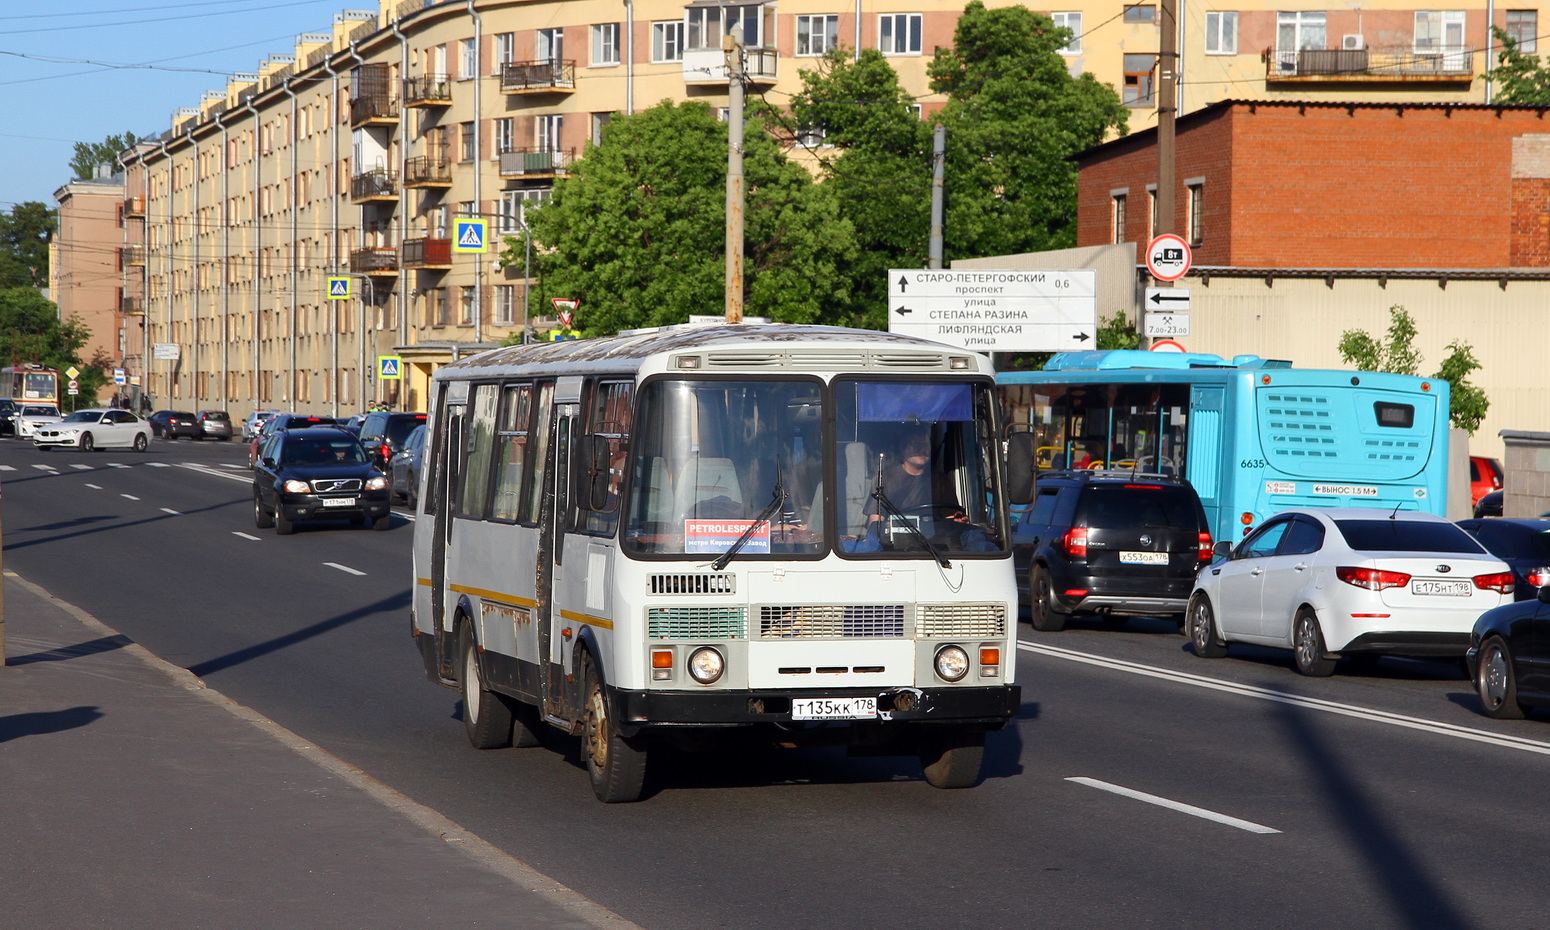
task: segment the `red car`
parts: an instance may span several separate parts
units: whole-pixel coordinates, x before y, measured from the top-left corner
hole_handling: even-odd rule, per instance
[[[1472,505],[1477,504],[1484,495],[1503,488],[1503,470],[1499,461],[1488,457],[1470,456],[1471,499]]]

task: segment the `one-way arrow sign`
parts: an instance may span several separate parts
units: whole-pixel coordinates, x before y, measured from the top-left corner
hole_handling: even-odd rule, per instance
[[[912,308],[904,307],[898,307],[894,312],[902,316],[905,315],[910,314],[913,312]]]
[[[1189,288],[1145,288],[1144,304],[1147,310],[1165,309],[1171,312],[1182,312],[1190,309],[1191,299],[1191,293]]]
[[[1084,342],[1091,338],[1089,334],[1084,332],[1079,332],[1071,337],[1080,342]]]

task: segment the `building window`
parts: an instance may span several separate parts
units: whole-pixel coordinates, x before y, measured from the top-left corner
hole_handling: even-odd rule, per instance
[[[1326,25],[1326,13],[1319,12],[1277,12],[1277,60],[1279,69],[1284,72],[1295,73],[1297,66],[1297,53],[1301,50],[1321,50],[1327,48]]]
[[[762,7],[758,5],[725,6],[724,28],[725,34],[731,34],[734,28],[741,28],[741,40],[744,47],[751,48],[763,47],[764,43],[760,14]]]
[[[1148,185],[1147,195],[1148,207],[1146,235],[1144,241],[1149,241],[1156,236],[1158,214],[1158,198],[1154,185]]]
[[[1150,24],[1155,23],[1156,7],[1149,5],[1125,6],[1123,13],[1123,22],[1137,24]]]
[[[833,49],[838,41],[838,15],[798,15],[796,19],[796,56],[821,56]]]
[[[921,53],[923,21],[922,14],[898,13],[879,16],[879,49],[886,55],[917,55]]]
[[[1464,46],[1465,12],[1461,11],[1420,10],[1415,12],[1415,29],[1414,48],[1417,53],[1459,53]]]
[[[459,80],[468,80],[474,78],[477,74],[477,52],[474,39],[468,38],[459,41]]]
[[[536,150],[542,152],[559,152],[563,121],[563,116],[559,114],[552,114],[535,117],[535,142]]]
[[[763,47],[765,38],[761,15],[762,7],[758,5],[738,6],[723,6],[691,7],[686,10],[685,43],[687,48],[697,50],[720,49],[723,35],[729,35],[734,28],[740,28],[743,47]]]
[[[686,10],[686,43],[688,48],[699,50],[721,48],[722,25],[719,7],[691,7]]]
[[[1112,242],[1118,244],[1127,240],[1125,230],[1127,219],[1127,194],[1121,193],[1112,196],[1112,221],[1113,227]]]
[[[502,192],[500,207],[500,216],[496,225],[498,233],[509,235],[519,234],[527,220],[527,211],[552,198],[552,189],[524,189]]]
[[[669,22],[653,22],[652,27],[652,61],[656,63],[679,62],[683,60],[684,24],[681,20]]]
[[[1068,43],[1058,51],[1063,55],[1076,55],[1081,53],[1082,21],[1083,14],[1079,12],[1055,12],[1050,14],[1055,26],[1059,28],[1065,28],[1071,30],[1072,36]]]
[[[472,121],[460,124],[460,160],[466,162],[474,160],[475,156],[475,125]]]
[[[559,60],[563,58],[563,28],[551,28],[537,30],[535,47],[537,60]]]
[[[613,114],[611,110],[610,112],[595,112],[591,114],[589,139],[594,146],[599,146],[603,144],[603,131],[610,121]]]
[[[1206,11],[1206,21],[1205,50],[1206,54],[1233,55],[1237,53],[1237,12]]]
[[[459,324],[467,326],[474,324],[475,300],[475,287],[471,286],[460,287],[459,302]]]
[[[611,66],[620,64],[619,41],[619,23],[607,23],[592,25],[591,30],[591,66]]]
[[[1154,80],[1153,71],[1156,57],[1148,54],[1123,54],[1123,103],[1129,107],[1150,107],[1154,105]]]
[[[513,151],[514,139],[513,130],[514,122],[512,118],[506,117],[493,120],[495,148],[497,155]]]
[[[1203,183],[1187,185],[1188,237],[1189,242],[1192,247],[1199,247],[1203,241]]]
[[[1537,54],[1537,10],[1507,10],[1506,15],[1506,32],[1513,41],[1518,51],[1527,54]]]
[[[515,59],[515,38],[514,33],[501,33],[494,36],[494,56],[493,73],[499,75],[502,70],[503,66],[514,63]]]

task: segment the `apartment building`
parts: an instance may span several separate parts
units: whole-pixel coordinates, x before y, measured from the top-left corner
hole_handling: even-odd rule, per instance
[[[123,176],[103,173],[93,179],[73,181],[58,188],[54,193],[58,214],[58,229],[49,241],[49,292],[57,303],[62,320],[78,319],[91,334],[79,353],[83,359],[109,358],[117,368],[128,350],[125,322],[140,310],[136,303],[124,299],[122,285],[125,270],[135,258],[133,251],[125,248],[125,201]],[[76,397],[79,407],[108,400],[119,388],[110,382],[99,397]]]
[[[740,29],[750,89],[778,102],[800,89],[800,70],[833,46],[882,49],[927,115],[944,101],[928,92],[926,68],[934,49],[950,44],[962,4],[920,7],[918,0],[872,0],[849,7],[813,0],[740,4],[646,0],[478,0],[442,3],[382,0],[378,9],[338,13],[330,31],[300,34],[290,54],[273,56],[176,113],[163,136],[125,154],[126,267],[121,282],[126,305],[143,308],[144,334],[126,339],[125,360],[159,404],[183,407],[279,407],[347,414],[376,399],[421,408],[428,376],[437,366],[517,333],[543,331],[550,311],[529,297],[527,268],[453,250],[449,231],[458,217],[488,218],[495,238],[523,236],[525,209],[543,199],[615,113],[632,113],[663,100],[699,99],[724,107],[727,88],[722,36]],[[1417,10],[1395,3],[1360,9],[1306,9],[1210,9],[1185,3],[1180,19],[1180,98],[1185,113],[1224,98],[1485,103],[1489,18],[1535,47],[1538,9]],[[1089,71],[1114,86],[1133,111],[1132,130],[1155,125],[1157,7],[1083,1],[1047,13],[1076,34],[1065,52],[1073,71]],[[376,359],[403,358],[403,381],[378,380]],[[331,275],[351,278],[352,299],[331,301],[326,292]]]

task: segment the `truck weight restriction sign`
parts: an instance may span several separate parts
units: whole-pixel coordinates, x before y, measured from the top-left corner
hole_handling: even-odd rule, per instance
[[[1192,256],[1188,243],[1182,238],[1173,234],[1162,234],[1155,237],[1147,247],[1146,260],[1149,273],[1158,280],[1171,282],[1177,280],[1185,275],[1191,266]]]

